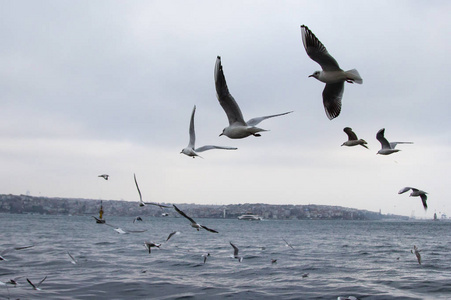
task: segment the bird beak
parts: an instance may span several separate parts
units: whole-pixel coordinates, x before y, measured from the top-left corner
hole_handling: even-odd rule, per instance
[[[314,77],[313,73],[312,75],[309,75],[308,78],[313,77]]]
[[[218,136],[222,136],[224,134],[222,133]]]

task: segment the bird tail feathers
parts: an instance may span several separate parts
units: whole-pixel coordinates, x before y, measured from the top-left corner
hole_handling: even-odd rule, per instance
[[[362,84],[363,82],[363,80],[360,75],[356,69],[354,69],[346,71],[346,74],[349,79],[354,81],[355,82],[359,84]]]

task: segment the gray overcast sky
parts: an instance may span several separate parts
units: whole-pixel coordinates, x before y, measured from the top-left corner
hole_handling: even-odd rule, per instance
[[[138,200],[132,176],[136,173],[145,201],[210,204],[257,203],[286,204],[326,204],[408,215],[414,211],[417,217],[431,217],[434,212],[451,214],[451,203],[447,186],[451,177],[450,64],[451,42],[451,1],[102,1],[0,1],[0,67],[0,193],[86,198]],[[321,67],[308,57],[302,45],[300,30],[302,24],[307,25],[344,69],[357,68],[363,79],[363,85],[346,84],[341,115],[330,122],[325,114],[321,96],[324,84],[308,76]],[[269,130],[260,137],[232,140],[219,135],[227,124],[227,118],[216,98],[213,73],[216,55],[221,55],[226,80],[246,119],[293,110],[293,114],[264,121],[259,126]],[[214,150],[202,153],[203,159],[192,159],[179,153],[187,145],[190,115],[194,104],[197,108],[195,122],[198,146],[212,144],[238,147],[237,151]],[[374,155],[381,146],[374,136],[380,128],[386,128],[386,139],[393,141],[413,141],[414,145],[400,145],[402,151],[389,156]],[[424,213],[420,199],[396,194],[403,186],[413,186],[429,192],[429,211]],[[367,141],[370,149],[339,147],[348,138],[342,129],[351,126],[359,137]],[[103,173],[111,174],[108,182],[96,176]]]

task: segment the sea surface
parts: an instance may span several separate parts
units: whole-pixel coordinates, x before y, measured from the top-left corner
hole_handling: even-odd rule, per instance
[[[354,296],[360,299],[451,299],[451,222],[435,221],[367,221],[279,220],[245,221],[233,219],[196,219],[201,224],[220,232],[196,231],[184,217],[143,218],[143,222],[134,222],[132,217],[105,217],[108,223],[126,230],[148,230],[143,233],[118,234],[112,227],[96,223],[92,216],[55,216],[0,214],[0,252],[11,247],[35,245],[31,248],[12,251],[2,255],[8,260],[0,262],[0,282],[6,282],[11,278],[19,277],[17,286],[0,285],[0,299],[335,299],[339,296]],[[145,240],[163,244],[159,249],[153,248],[150,255],[144,245]],[[232,257],[233,250],[229,242],[234,243],[240,250],[239,254],[245,258],[240,262]],[[47,275],[46,280],[40,285],[41,291],[33,290],[25,278],[37,283]],[[410,251],[415,244],[421,251],[422,265]],[[72,264],[67,251],[76,258],[77,264]],[[167,235],[174,231],[180,231],[166,242]],[[211,253],[204,265],[203,253]],[[294,248],[288,247],[284,239]]]

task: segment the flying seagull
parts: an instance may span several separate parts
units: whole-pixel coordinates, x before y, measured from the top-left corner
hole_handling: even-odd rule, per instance
[[[320,65],[323,71],[316,71],[308,77],[313,77],[322,82],[327,83],[322,93],[324,106],[327,117],[331,120],[335,118],[340,114],[341,108],[341,104],[344,88],[344,82],[361,84],[364,82],[356,69],[344,71],[340,68],[337,62],[328,52],[325,47],[306,25],[301,25],[301,32],[303,45],[309,57]]]
[[[416,245],[414,245],[413,250],[414,248],[413,252],[411,249],[411,253],[415,254],[415,255],[417,259],[419,264],[421,265],[421,257],[420,252],[422,251],[418,249]]]
[[[143,202],[142,198],[142,194],[141,194],[137,181],[136,176],[134,173],[134,178],[135,184],[137,188],[139,195],[139,206],[142,207],[146,205],[153,205],[158,206],[162,209],[163,208],[170,208],[170,206],[163,205],[158,203],[148,202]]]
[[[69,252],[68,250],[67,253],[71,261],[71,263],[75,265],[76,263],[77,265],[77,261]]]
[[[419,196],[421,198],[424,209],[427,210],[427,192],[411,187],[405,187],[399,191],[398,194],[401,194],[406,192],[410,190],[411,189],[412,191],[409,196],[412,197],[417,197]]]
[[[362,139],[358,139],[356,134],[352,131],[352,128],[348,127],[346,127],[342,130],[347,134],[348,138],[348,141],[346,141],[340,146],[353,146],[360,145],[368,149],[367,145],[366,147],[367,142],[366,141]]]
[[[100,174],[102,175],[98,175],[98,177],[101,177],[105,179],[106,180],[110,179],[109,178],[109,175],[107,174]]]
[[[202,256],[204,260],[204,265],[206,263],[207,257],[211,256],[210,255],[210,253],[205,253],[207,254],[202,254]]]
[[[142,233],[148,231],[146,230],[125,230],[119,227],[117,227],[113,225],[106,223],[104,224],[111,227],[118,233],[121,234],[138,233]]]
[[[27,246],[15,247],[6,249],[1,252],[0,253],[0,261],[4,261],[3,260],[7,261],[7,259],[3,257],[6,254],[12,251],[17,250],[21,250],[29,248],[34,247],[34,245],[29,245],[31,246]]]
[[[173,231],[175,232],[171,232],[167,238],[166,242],[174,235],[180,233],[177,231]]]
[[[143,219],[139,216],[137,217],[135,217],[133,221],[134,224],[136,221],[141,221],[142,223]]]
[[[400,151],[399,149],[395,149],[396,145],[399,144],[413,144],[413,142],[390,142],[390,144],[384,136],[385,128],[383,128],[378,131],[376,135],[376,139],[381,143],[381,147],[382,147],[376,154],[387,155]]]
[[[282,239],[286,244],[286,246],[291,247],[289,248],[294,249],[292,245],[287,242],[283,237]]]
[[[184,212],[177,208],[177,206],[173,205],[174,209],[180,214],[186,218],[191,222],[191,225],[192,227],[197,229],[198,232],[201,228],[214,233],[219,233],[215,230],[211,229],[196,222],[191,218],[184,213]]]
[[[216,149],[232,150],[236,150],[238,148],[232,147],[217,146],[211,145],[207,145],[197,148],[195,148],[195,138],[196,140],[194,125],[194,119],[196,108],[196,106],[194,106],[191,116],[190,126],[189,131],[190,138],[188,146],[181,151],[180,153],[182,153],[188,156],[190,156],[194,158],[197,156],[203,158],[196,153],[197,152],[202,152],[207,150]]]
[[[46,280],[47,276],[46,276],[37,284],[36,285],[31,282],[28,278],[26,279],[31,286],[32,286],[34,290],[42,290],[38,287]]]
[[[233,258],[240,260],[238,261],[241,262],[242,262],[243,258],[244,257],[238,256],[239,249],[234,245],[234,244],[230,242],[230,245],[233,247],[234,251]]]
[[[147,242],[147,240],[144,244],[144,245],[146,248],[146,250],[147,248],[150,255],[151,253],[151,249],[152,247],[156,247],[158,248],[162,245],[157,243],[151,242]]]
[[[264,116],[251,119],[245,122],[241,111],[237,103],[229,91],[227,85],[224,74],[220,56],[218,56],[216,61],[214,74],[217,97],[228,118],[229,126],[223,129],[223,131],[220,135],[224,135],[233,139],[238,139],[247,137],[251,135],[256,136],[262,136],[258,133],[266,130],[256,127],[260,122],[266,119],[291,113],[292,111],[279,114]]]

